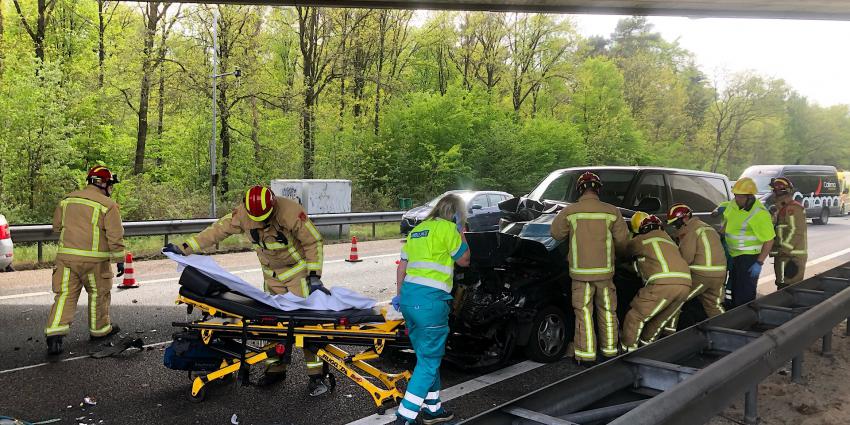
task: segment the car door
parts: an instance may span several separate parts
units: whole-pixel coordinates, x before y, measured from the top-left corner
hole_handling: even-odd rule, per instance
[[[673,173],[666,176],[671,189],[671,204],[682,203],[690,207],[695,215],[705,222],[719,229],[720,225],[720,217],[711,217],[711,213],[722,202],[729,200],[729,194],[725,179],[708,175],[697,175],[678,173]]]

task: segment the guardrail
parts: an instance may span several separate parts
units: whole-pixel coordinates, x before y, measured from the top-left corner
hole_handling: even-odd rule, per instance
[[[166,245],[168,242],[168,235],[196,233],[201,231],[216,221],[216,219],[191,219],[189,220],[168,220],[123,222],[125,236],[155,236],[164,235]],[[338,226],[338,235],[341,240],[344,226],[354,224],[372,224],[372,236],[376,237],[376,223],[399,222],[402,218],[404,211],[394,211],[390,212],[378,212],[310,215],[309,217],[316,226]],[[38,243],[38,261],[42,262],[42,246],[44,242],[58,241],[58,234],[53,233],[52,225],[28,225],[10,226],[12,240],[17,243]]]
[[[759,383],[791,360],[791,381],[801,382],[804,353],[817,339],[822,339],[822,356],[831,357],[833,328],[850,316],[850,262],[732,310],[642,348],[539,389],[462,423],[470,425],[530,424],[573,425],[603,422],[613,425],[691,425],[705,423],[728,406],[735,398],[744,395],[744,422],[749,425],[758,424],[757,397]]]

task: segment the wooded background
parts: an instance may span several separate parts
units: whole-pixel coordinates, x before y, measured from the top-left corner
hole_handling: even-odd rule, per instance
[[[102,0],[0,0],[0,211],[14,224],[48,222],[57,201],[68,191],[81,186],[87,167],[100,162],[112,167],[123,179],[116,194],[125,219],[188,218],[208,215],[211,123],[211,65],[213,13],[218,14],[219,73],[241,70],[243,76],[218,79],[218,159],[221,214],[225,214],[247,186],[279,178],[351,178],[355,210],[397,209],[399,196],[421,201],[452,188],[500,189],[522,195],[553,169],[588,164],[674,166],[727,173],[733,180],[748,164],[805,163],[850,167],[850,112],[847,105],[819,107],[781,80],[748,72],[731,73],[712,79],[696,65],[694,55],[656,33],[644,17],[623,19],[609,37],[582,38],[567,15],[431,12],[388,10],[183,5],[159,2],[137,4]]]

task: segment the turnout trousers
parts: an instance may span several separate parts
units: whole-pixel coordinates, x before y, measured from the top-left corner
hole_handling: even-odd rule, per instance
[[[632,351],[638,348],[638,344],[647,345],[656,339],[667,322],[678,312],[690,293],[690,286],[679,284],[654,284],[650,283],[639,291],[630,304],[631,308],[626,316],[623,326],[621,341],[624,350]]]
[[[733,308],[755,300],[757,287],[758,277],[752,278],[749,271],[750,267],[757,262],[758,255],[752,254],[744,254],[732,258],[732,263],[729,278],[729,284],[731,291],[732,298],[731,303]]]
[[[264,287],[265,291],[273,295],[281,295],[290,292],[300,297],[307,297],[309,294],[309,288],[307,282],[307,271],[304,270],[295,274],[284,281],[279,280],[274,273],[269,273],[264,267]],[[308,376],[319,376],[323,375],[324,368],[323,361],[311,350],[304,348],[304,358]],[[266,371],[273,373],[277,373],[284,372],[288,366],[275,357],[270,357]]]
[[[617,300],[616,287],[611,279],[599,281],[590,282],[572,281],[572,305],[575,315],[574,351],[576,360],[595,361],[597,356],[596,349],[596,335],[598,334],[600,342],[600,350],[604,356],[611,357],[618,355],[617,345],[619,324],[617,316]],[[594,329],[593,311],[595,310],[598,333]]]
[[[723,305],[725,297],[725,289],[726,277],[703,277],[692,273],[692,289],[685,301],[686,302],[698,297],[708,318],[714,317],[725,312]],[[675,313],[671,319],[665,326],[664,331],[669,334],[677,331],[678,321],[681,311],[681,309]]]
[[[778,256],[774,258],[774,268],[776,279],[776,283],[777,289],[782,289],[790,285],[798,283],[804,279],[807,257],[806,255],[796,255],[794,256]]]
[[[441,412],[442,408],[439,392],[441,384],[439,371],[449,331],[448,318],[450,307],[447,301],[425,301],[415,305],[401,305],[401,311],[405,319],[411,343],[414,349],[417,360],[411,379],[408,383],[405,395],[398,407],[397,415],[409,421],[415,421],[418,414],[423,408],[434,414]]]
[[[90,335],[96,337],[108,334],[112,329],[110,318],[111,287],[113,276],[109,261],[91,262],[68,261],[57,258],[52,278],[52,290],[55,294],[54,303],[51,309],[45,329],[46,336],[63,335],[68,335],[76,310],[77,302],[84,287],[88,295],[88,323]]]

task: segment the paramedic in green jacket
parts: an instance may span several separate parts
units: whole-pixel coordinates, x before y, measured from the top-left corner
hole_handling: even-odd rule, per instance
[[[449,332],[448,323],[455,262],[462,267],[468,266],[470,261],[469,249],[462,232],[462,224],[465,219],[464,202],[455,195],[447,195],[440,199],[428,217],[411,231],[402,250],[397,275],[397,285],[398,295],[392,299],[393,306],[403,314],[417,361],[405,395],[398,408],[396,424],[413,424],[421,411],[422,423],[429,425],[447,422],[453,420],[453,414],[442,408],[439,395],[440,387],[439,370]]]

